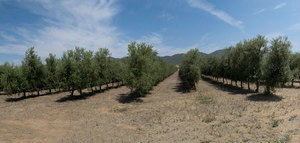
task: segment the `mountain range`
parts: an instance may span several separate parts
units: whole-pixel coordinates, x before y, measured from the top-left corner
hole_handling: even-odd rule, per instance
[[[170,56],[163,56],[162,58],[167,62],[175,65],[179,65],[184,57],[185,54],[183,53],[179,54],[177,54]],[[224,53],[225,49],[220,49],[222,50],[217,50],[209,54],[203,53],[204,52],[199,52],[201,57],[206,57],[211,56],[222,55]]]

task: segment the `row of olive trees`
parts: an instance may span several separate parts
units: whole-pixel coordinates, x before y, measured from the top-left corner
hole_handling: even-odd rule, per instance
[[[197,83],[200,79],[201,75],[200,64],[200,55],[198,49],[193,49],[189,51],[185,54],[184,58],[181,63],[180,65],[179,74],[180,78],[181,78],[186,89],[187,90],[191,89],[195,89],[195,83]]]
[[[23,93],[25,97],[27,92],[35,92],[39,95],[41,90],[49,90],[50,94],[53,89],[57,89],[71,92],[71,97],[76,89],[81,95],[83,89],[89,89],[93,92],[94,89],[100,88],[104,85],[125,82],[130,89],[139,96],[144,94],[150,90],[153,86],[167,77],[176,71],[176,67],[165,62],[161,58],[157,57],[157,52],[153,51],[152,46],[144,43],[138,44],[134,42],[128,46],[129,55],[121,61],[111,58],[108,49],[99,49],[97,52],[87,51],[85,49],[76,47],[74,50],[69,50],[63,53],[62,57],[58,59],[51,53],[45,60],[45,64],[43,64],[40,58],[36,53],[33,47],[27,50],[21,66],[16,66],[6,63],[0,67],[0,91],[4,91],[8,95],[19,93]]]
[[[130,88],[132,92],[132,96],[137,96],[137,97],[145,95],[152,87],[164,79],[169,76],[177,70],[175,66],[167,63],[157,56],[157,52],[153,50],[153,46],[145,44],[146,43],[140,43],[132,42],[128,47],[128,56],[124,60],[126,64],[127,68],[126,73],[126,85]]]
[[[101,90],[101,86],[106,84],[124,81],[125,69],[123,63],[109,57],[110,55],[108,49],[100,49],[95,54],[91,51],[86,51],[85,49],[76,47],[75,50],[69,50],[63,53],[62,57],[58,59],[53,54],[49,54],[45,61],[44,65],[40,58],[36,53],[32,47],[26,51],[24,59],[21,66],[16,66],[6,63],[1,66],[1,89],[8,95],[19,93],[23,93],[25,97],[27,92],[35,92],[35,90],[39,96],[41,90],[49,90],[50,94],[52,89],[61,89],[67,91],[71,91],[72,96],[76,89],[82,95],[82,90],[88,88],[92,90],[98,86]]]
[[[300,70],[299,61],[299,54],[294,54],[291,59],[291,51],[290,53],[291,44],[286,37],[279,37],[270,41],[270,46],[268,46],[268,39],[267,41],[264,36],[259,35],[252,39],[237,43],[235,47],[232,46],[226,49],[224,54],[221,56],[212,56],[203,60],[201,67],[204,75],[214,76],[218,81],[218,78],[223,78],[224,83],[224,78],[231,79],[231,85],[234,80],[237,86],[237,81],[241,82],[241,87],[243,87],[243,82],[248,82],[248,89],[250,89],[250,83],[256,83],[256,92],[260,91],[259,90],[260,82],[264,82],[266,86],[265,92],[269,94],[274,90],[274,88],[280,84],[284,84],[292,79],[299,78],[299,68]]]

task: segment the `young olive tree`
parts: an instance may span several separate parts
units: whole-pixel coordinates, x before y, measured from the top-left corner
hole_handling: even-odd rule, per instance
[[[292,83],[292,87],[294,86],[294,82],[296,79],[300,79],[300,53],[294,53],[296,54],[292,54],[290,61],[290,68],[292,73],[292,77],[291,81]]]
[[[95,53],[94,58],[94,63],[96,78],[96,83],[99,87],[101,91],[102,84],[103,85],[109,83],[109,76],[108,78],[109,72],[109,58],[110,54],[108,49],[104,48],[101,48]]]
[[[4,76],[5,67],[6,69],[5,65],[4,63],[4,65],[0,65],[0,92],[2,92],[4,87],[3,83],[1,82],[2,80],[1,81],[3,74]]]
[[[264,36],[258,35],[257,37],[247,41],[246,51],[247,63],[247,68],[246,68],[248,80],[248,89],[250,88],[249,86],[249,82],[255,82],[256,84],[256,92],[260,91],[259,90],[259,84],[262,74],[262,63],[264,54],[267,52],[267,41]]]
[[[128,56],[126,60],[127,64],[126,84],[131,90],[134,96],[142,96],[146,94],[152,87],[154,85],[155,81],[153,78],[152,74],[154,62],[157,52],[153,50],[153,46],[143,43],[137,44],[136,42],[132,42],[132,43],[128,45]]]
[[[25,58],[22,62],[22,71],[26,81],[28,82],[28,85],[29,91],[37,91],[37,92],[39,96],[39,91],[43,89],[45,80],[45,74],[44,67],[39,57],[34,50],[34,47],[33,47],[29,49],[28,49],[25,54]]]
[[[11,65],[7,63],[3,65],[3,73],[1,78],[1,82],[3,85],[3,91],[8,95],[16,94],[17,93],[23,93],[23,97],[27,96],[26,95],[26,90],[28,89],[28,85],[26,80],[22,72],[22,69],[19,67]]]
[[[45,67],[46,69],[46,87],[49,91],[50,95],[52,89],[56,89],[58,86],[58,79],[57,75],[58,77],[57,68],[57,60],[53,54],[49,54],[49,57],[45,59],[46,63]]]
[[[187,86],[188,90],[191,89],[195,89],[195,83],[196,83],[200,80],[201,76],[200,65],[200,55],[198,49],[193,49],[189,51],[188,51],[184,57],[184,58],[180,66],[179,73],[179,74],[181,78]]]
[[[289,62],[290,54],[291,43],[292,42],[288,41],[287,37],[279,37],[275,39],[274,38],[271,42],[270,51],[267,57],[265,65],[264,63],[264,68],[263,75],[265,80],[266,88],[265,92],[266,94],[270,94],[276,89],[274,88],[280,84],[278,83],[284,83],[289,80],[290,72]]]
[[[74,78],[76,75],[75,76],[76,70],[75,62],[74,58],[74,54],[73,50],[69,50],[65,52],[64,51],[63,55],[59,61],[58,68],[58,73],[60,88],[65,89],[63,90],[71,91],[71,95],[69,96],[73,96],[73,95],[75,88],[75,82]]]

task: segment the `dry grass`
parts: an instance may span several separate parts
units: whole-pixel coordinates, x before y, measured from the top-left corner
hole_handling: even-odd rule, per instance
[[[26,99],[15,102],[5,102],[6,96],[0,96],[0,142],[78,142],[189,142],[201,142],[205,143],[210,142],[299,142],[299,107],[300,89],[288,88],[278,89],[275,97],[262,97],[254,93],[244,92],[244,90],[226,87],[207,81],[200,81],[197,86],[197,90],[190,93],[183,93],[178,91],[178,86],[180,82],[176,73],[155,87],[148,96],[122,104],[119,99],[129,93],[129,89],[122,87],[105,91],[86,98],[71,100],[64,102],[55,102],[68,95],[66,93],[62,93]]]

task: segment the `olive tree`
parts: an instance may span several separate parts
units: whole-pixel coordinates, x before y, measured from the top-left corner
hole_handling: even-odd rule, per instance
[[[292,77],[291,82],[292,82],[292,86],[294,86],[294,83],[295,79],[300,79],[300,53],[294,53],[296,54],[292,54],[290,61],[290,68],[292,73]]]
[[[104,48],[101,48],[95,53],[94,58],[94,63],[96,78],[96,83],[99,87],[101,91],[101,86],[108,83],[109,77],[108,78],[109,72],[109,58],[110,54],[108,49]]]
[[[69,50],[65,52],[64,51],[63,55],[59,61],[58,68],[58,73],[60,88],[64,89],[65,90],[71,91],[71,95],[69,96],[73,96],[73,95],[75,88],[75,82],[74,77],[76,76],[75,74],[76,70],[74,58],[74,54],[73,50]]]
[[[153,46],[152,45],[148,45],[145,43],[141,43],[139,44],[135,42],[133,42],[128,45],[128,56],[126,60],[127,64],[126,84],[131,90],[134,96],[141,96],[145,94],[151,89],[155,82],[151,74],[152,69],[153,71],[153,66],[154,60],[157,54],[157,52],[153,50]]]
[[[271,41],[270,51],[266,59],[266,63],[264,64],[264,68],[263,75],[265,80],[266,88],[265,92],[266,94],[270,94],[276,89],[274,88],[280,84],[278,83],[284,83],[289,80],[290,72],[289,62],[290,54],[291,43],[290,40],[289,42],[287,37],[281,37],[281,36]]]
[[[25,79],[28,83],[28,90],[31,91],[37,91],[37,92],[39,96],[39,92],[44,86],[44,82],[45,74],[44,67],[40,58],[36,53],[34,50],[34,47],[33,47],[31,48],[30,48],[26,51],[24,60],[22,62],[22,71],[24,75]]]
[[[57,60],[53,54],[49,54],[49,57],[45,59],[46,63],[45,67],[46,69],[46,87],[49,91],[50,94],[52,89],[56,89],[58,86],[57,68]]]
[[[3,85],[3,91],[8,95],[16,94],[17,93],[23,93],[23,97],[27,96],[26,95],[26,90],[28,89],[28,85],[24,75],[23,76],[22,70],[20,67],[11,65],[7,63],[3,65],[3,73],[1,77],[1,82]]]
[[[247,66],[246,70],[248,79],[248,89],[250,89],[249,84],[249,82],[255,82],[256,84],[256,92],[258,92],[259,88],[259,80],[261,79],[262,73],[262,65],[263,57],[267,50],[267,41],[264,36],[258,35],[257,37],[252,39],[248,41],[245,47],[246,49]]]
[[[199,60],[200,62],[200,55],[198,49],[192,49],[186,53],[182,62],[180,65],[179,73],[181,78],[184,82],[186,85],[188,89],[194,89],[195,87],[195,83],[196,83],[200,80],[201,74]]]

